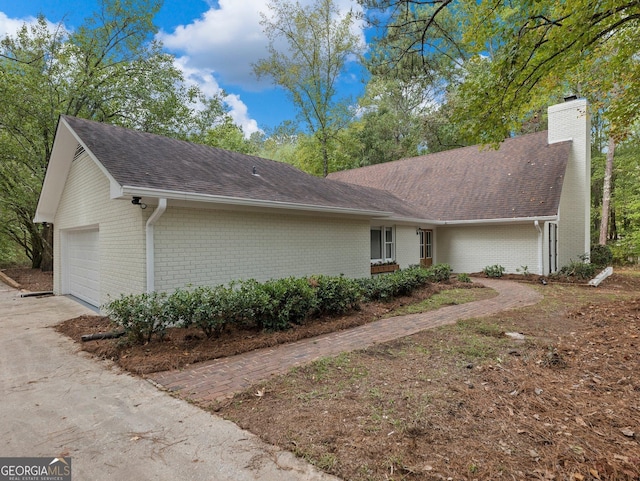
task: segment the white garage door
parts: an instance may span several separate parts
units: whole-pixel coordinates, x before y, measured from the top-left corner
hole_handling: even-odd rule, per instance
[[[67,261],[68,293],[81,299],[96,307],[100,305],[99,248],[99,230],[92,230],[72,231],[67,234]]]

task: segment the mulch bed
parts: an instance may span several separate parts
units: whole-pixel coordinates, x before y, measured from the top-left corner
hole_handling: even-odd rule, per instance
[[[144,345],[128,345],[125,339],[100,340],[81,343],[82,349],[98,356],[113,360],[124,369],[136,374],[146,374],[165,370],[178,369],[191,364],[208,360],[235,355],[257,349],[270,347],[361,325],[378,319],[401,306],[415,303],[428,298],[441,290],[456,288],[475,288],[479,285],[453,281],[443,284],[431,284],[417,291],[411,296],[402,297],[391,302],[378,302],[363,304],[361,309],[343,316],[314,318],[287,331],[270,332],[253,329],[227,328],[219,338],[208,339],[198,329],[171,328],[162,342],[155,340]],[[108,332],[116,329],[109,318],[100,316],[84,316],[68,320],[56,326],[56,330],[79,342],[82,335],[100,332]]]

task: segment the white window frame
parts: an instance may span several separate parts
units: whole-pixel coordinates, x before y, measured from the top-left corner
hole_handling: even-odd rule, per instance
[[[433,258],[433,229],[420,229],[419,233],[420,253],[420,259]]]
[[[371,232],[376,231],[380,232],[380,240],[381,258],[371,258],[370,260],[372,264],[391,262],[395,261],[395,226],[372,226],[370,230]],[[391,235],[391,241],[387,240],[387,233]],[[388,251],[390,252],[390,256],[386,256]]]

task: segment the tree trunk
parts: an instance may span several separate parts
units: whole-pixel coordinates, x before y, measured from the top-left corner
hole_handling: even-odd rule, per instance
[[[327,178],[328,174],[328,142],[326,134],[323,134],[321,138],[321,145],[323,161],[323,177]]]
[[[30,252],[30,257],[33,269],[40,269],[42,265],[43,255],[43,240],[41,232],[39,230],[37,225],[31,222],[30,222],[28,226],[29,232],[29,239],[30,245],[27,249],[27,252]]]
[[[612,180],[614,155],[616,144],[614,139],[610,134],[608,141],[608,149],[606,159],[605,172],[603,186],[602,211],[599,235],[599,245],[606,245],[608,237],[610,212]]]
[[[43,248],[42,257],[41,268],[43,272],[49,272],[53,271],[53,225],[49,224],[45,224],[42,229]]]

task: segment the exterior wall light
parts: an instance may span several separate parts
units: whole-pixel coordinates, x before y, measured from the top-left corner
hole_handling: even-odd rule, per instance
[[[141,202],[141,197],[135,196],[132,199],[131,203],[134,205],[136,205],[140,206],[141,209],[146,209],[147,205],[146,204]]]

